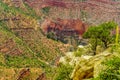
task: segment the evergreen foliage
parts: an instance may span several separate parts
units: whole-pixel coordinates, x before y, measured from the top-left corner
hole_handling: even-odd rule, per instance
[[[111,34],[111,31],[115,29],[117,25],[115,22],[112,21],[110,22],[103,23],[97,26],[91,26],[88,30],[84,35],[83,37],[85,38],[89,38],[90,39],[91,49],[93,50],[94,56],[96,54],[96,50],[98,45],[102,43],[104,46],[103,46],[105,49],[108,48],[109,44],[113,41],[113,34]]]

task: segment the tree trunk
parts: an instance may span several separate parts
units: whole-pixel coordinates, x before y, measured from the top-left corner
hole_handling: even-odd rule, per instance
[[[96,55],[97,46],[97,42],[98,42],[96,38],[95,40],[93,40],[91,44],[92,44],[92,46],[93,54]]]
[[[104,42],[105,49],[108,48],[107,42]]]

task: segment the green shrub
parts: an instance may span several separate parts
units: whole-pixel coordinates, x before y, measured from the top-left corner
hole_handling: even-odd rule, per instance
[[[42,8],[42,12],[45,14],[48,14],[50,10],[50,7],[44,7],[46,8]]]
[[[120,80],[120,57],[114,57],[104,62],[103,63],[104,66],[106,66],[106,68],[100,72],[98,77],[95,79],[93,80]]]
[[[70,65],[66,65],[60,64],[60,65],[57,70],[57,73],[55,77],[55,80],[71,80],[70,77],[70,73],[71,73],[73,69]]]
[[[85,54],[85,52],[84,48],[78,48],[77,51],[74,52],[74,55],[77,57],[79,57],[83,54]]]

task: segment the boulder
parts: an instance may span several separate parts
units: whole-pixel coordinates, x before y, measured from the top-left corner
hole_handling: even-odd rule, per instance
[[[99,71],[100,71],[99,69],[101,69],[102,71],[103,66],[102,68],[101,66],[101,62],[106,59],[111,57],[113,55],[110,53],[104,52],[102,53],[97,55],[85,60],[79,62],[79,64],[77,64],[72,73],[71,78],[74,80],[80,80],[92,78],[98,75]],[[101,67],[97,67],[99,66]],[[96,68],[100,68],[98,69]]]

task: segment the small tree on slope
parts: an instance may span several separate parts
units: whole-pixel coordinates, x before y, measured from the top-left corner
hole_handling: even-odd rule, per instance
[[[113,35],[111,33],[112,29],[113,31],[117,25],[117,24],[111,21],[112,22],[109,22],[103,23],[97,26],[94,26],[90,27],[86,33],[84,33],[83,37],[85,38],[89,38],[90,40],[91,48],[95,56],[97,47],[99,44],[99,43],[103,43],[104,46],[103,46],[105,49],[109,47],[108,46],[112,41],[112,37]]]

